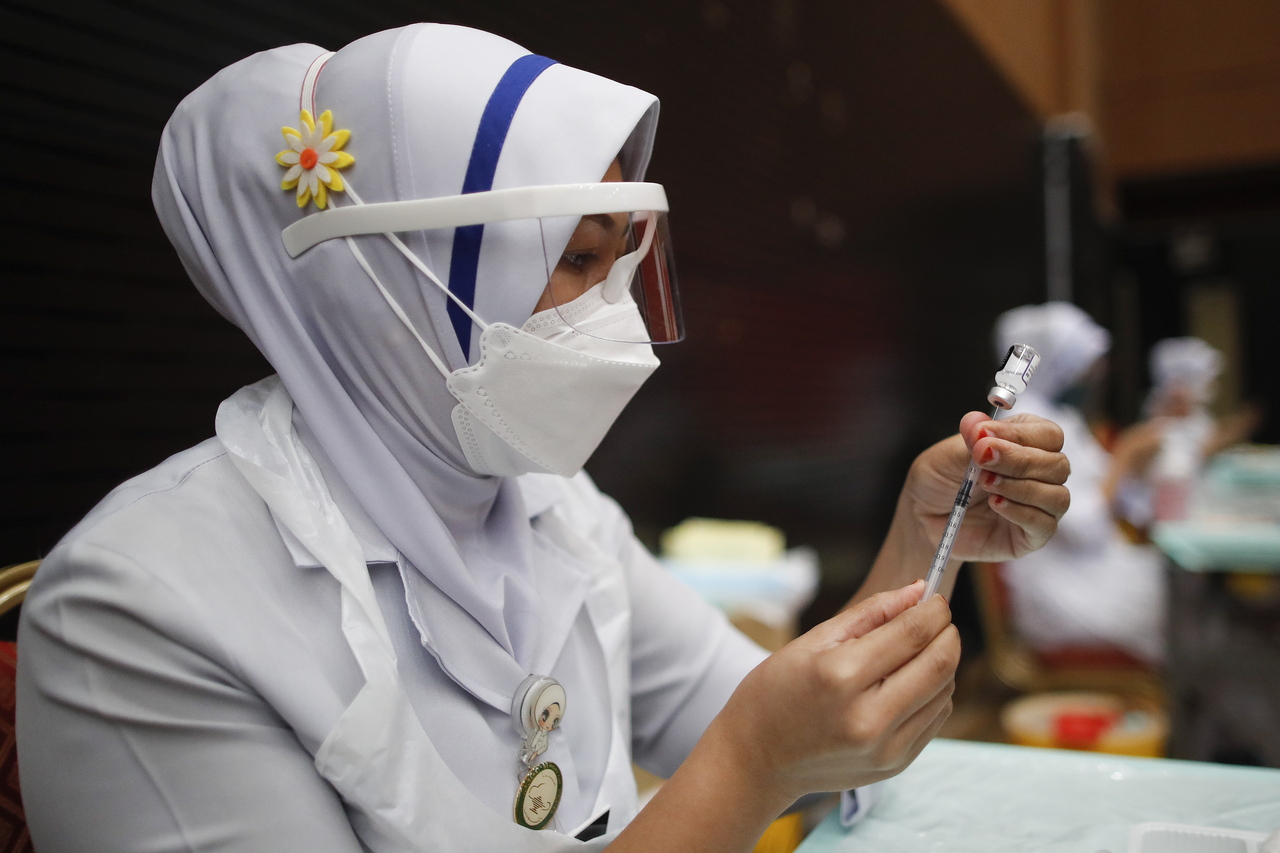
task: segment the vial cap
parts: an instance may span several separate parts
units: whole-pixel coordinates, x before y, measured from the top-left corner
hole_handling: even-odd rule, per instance
[[[988,402],[992,405],[1004,410],[1008,410],[1012,408],[1016,402],[1016,394],[1007,389],[1000,386],[993,386],[988,393]]]

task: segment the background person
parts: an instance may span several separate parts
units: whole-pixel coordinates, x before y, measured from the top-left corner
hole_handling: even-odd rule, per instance
[[[1058,422],[1063,431],[1063,451],[1071,461],[1071,507],[1061,520],[1057,535],[1043,549],[1004,564],[1004,577],[1010,589],[1012,616],[1018,632],[1037,650],[1052,651],[1081,646],[1114,646],[1152,664],[1162,659],[1164,592],[1162,558],[1153,548],[1134,545],[1125,539],[1114,522],[1103,487],[1111,464],[1077,404],[1103,376],[1111,335],[1078,307],[1061,301],[1015,308],[997,318],[993,340],[1000,356],[1015,342],[1029,343],[1043,358],[1029,389],[1019,397],[1018,410]]]
[[[1104,489],[1119,515],[1140,530],[1145,530],[1154,520],[1185,518],[1193,484],[1206,458],[1249,437],[1259,424],[1261,412],[1251,405],[1228,417],[1215,418],[1209,410],[1223,366],[1222,353],[1195,336],[1163,339],[1153,346],[1148,359],[1153,385],[1144,406],[1144,420],[1123,431],[1116,441],[1111,468]]]

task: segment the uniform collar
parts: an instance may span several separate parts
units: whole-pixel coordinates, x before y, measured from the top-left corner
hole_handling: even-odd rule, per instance
[[[398,563],[400,554],[356,500],[333,466],[313,442],[307,442],[308,448],[319,465],[334,502],[351,528],[361,548],[366,563]],[[563,498],[563,477],[550,474],[527,474],[518,479],[529,519],[533,520],[549,510]],[[272,518],[297,568],[321,568],[322,565],[273,513]],[[295,420],[300,419],[295,411]]]
[[[529,519],[532,520],[543,514],[562,501],[565,495],[565,478],[555,474],[526,474],[517,478]]]

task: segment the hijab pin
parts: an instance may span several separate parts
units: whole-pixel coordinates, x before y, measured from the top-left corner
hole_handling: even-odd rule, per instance
[[[341,192],[346,187],[338,171],[354,164],[354,156],[342,150],[350,137],[350,131],[345,129],[334,130],[331,110],[326,110],[320,115],[318,125],[307,108],[300,111],[301,130],[286,126],[281,129],[288,148],[276,154],[276,162],[287,169],[281,184],[283,190],[296,190],[296,200],[298,208],[305,208],[310,200],[314,200],[317,207],[323,210],[328,205],[328,192]]]
[[[517,732],[523,736],[519,757],[522,779],[514,802],[513,817],[519,825],[538,831],[548,825],[560,804],[563,782],[560,768],[553,762],[538,762],[539,757],[547,750],[550,733],[558,728],[566,707],[566,693],[561,684],[550,676],[529,675],[520,685],[513,696],[512,715]]]

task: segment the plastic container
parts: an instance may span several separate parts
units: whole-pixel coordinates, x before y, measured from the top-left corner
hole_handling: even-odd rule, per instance
[[[1161,477],[1154,481],[1154,517],[1156,521],[1181,521],[1189,518],[1194,482],[1192,478]]]
[[[1262,833],[1209,827],[1152,822],[1135,825],[1130,832],[1128,853],[1262,853],[1262,844],[1268,837]]]
[[[1036,693],[1011,702],[1002,710],[1001,719],[1005,732],[1013,743],[1026,746],[1082,750],[1145,757],[1162,757],[1168,732],[1168,718],[1159,706],[1147,699],[1096,692]]]

